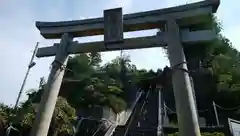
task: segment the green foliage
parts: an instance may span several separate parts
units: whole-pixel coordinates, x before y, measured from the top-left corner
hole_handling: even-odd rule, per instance
[[[204,59],[202,57],[203,66],[206,68],[210,69],[217,78],[218,82],[217,84],[217,88],[218,92],[216,92],[216,94],[213,100],[225,107],[233,107],[237,105],[239,105],[240,101],[240,70],[240,53],[233,47],[231,42],[226,37],[222,35],[221,30],[221,24],[214,17],[213,22],[214,27],[218,29],[217,34],[218,34],[218,38],[208,46],[206,46]],[[237,93],[234,92],[239,92]],[[228,95],[225,94],[227,93]]]
[[[123,90],[124,86],[124,82],[128,80],[132,80],[133,82],[137,81],[136,79],[137,71],[135,65],[130,64],[130,60],[129,56],[118,57],[107,63],[103,65],[100,65],[101,59],[101,55],[98,53],[84,54],[77,55],[70,59],[68,63],[67,67],[71,71],[67,71],[64,77],[66,79],[76,79],[79,81],[77,86],[73,88],[69,88],[69,93],[71,93],[67,98],[71,105],[72,105],[76,108],[86,109],[93,106],[107,106],[112,108],[114,112],[119,112],[125,109],[127,105],[122,94],[125,92]],[[126,79],[123,82],[123,78]]]
[[[25,106],[21,108],[20,116],[21,120],[21,122],[20,122],[22,126],[26,126],[31,127],[33,124],[33,120],[34,122],[37,106],[37,105],[32,104],[34,103],[30,103],[27,105],[23,105]]]
[[[100,65],[101,61],[101,57],[99,53],[93,53],[89,54],[83,54],[77,55],[69,59],[67,67],[68,70],[66,71],[64,76],[64,80],[77,80],[78,86],[69,86],[67,89],[69,90],[60,90],[63,91],[68,91],[68,95],[61,95],[58,99],[55,108],[51,124],[51,127],[54,131],[54,135],[61,133],[67,133],[69,134],[73,132],[73,128],[72,125],[76,118],[76,109],[88,109],[94,106],[107,106],[111,108],[116,113],[120,112],[126,108],[127,104],[123,96],[122,98],[124,85],[122,75],[125,75],[125,80],[130,80],[137,81],[137,76],[142,75],[136,70],[136,66],[130,64],[130,57],[124,57],[122,58],[118,57],[110,62],[102,66]],[[30,127],[32,126],[35,118],[36,113],[44,88],[44,84],[40,86],[39,90],[30,89],[27,93],[29,99],[22,104],[17,115],[19,122],[21,126]],[[4,116],[4,120],[8,120],[11,111],[10,108],[4,105],[1,105],[1,109],[4,109],[4,112],[1,111],[0,117]],[[131,74],[128,73],[135,73]]]
[[[0,103],[0,124],[5,125],[11,120],[12,120],[15,114],[14,115],[14,111],[13,108],[10,107],[2,103]]]
[[[52,122],[54,122],[53,127],[54,125],[56,129],[57,127],[57,131],[61,133],[62,132],[72,133],[73,131],[72,123],[76,120],[76,112],[74,108],[70,106],[66,100],[65,98],[59,97],[57,101],[53,116],[53,118]]]
[[[124,100],[114,95],[108,95],[108,103],[111,108],[112,108],[115,113],[117,113],[124,110],[125,109],[127,104],[126,103]]]
[[[189,58],[194,57],[201,61],[201,65],[202,67],[207,69],[212,72],[212,74],[217,80],[217,84],[216,82],[217,89],[215,90],[210,90],[213,91],[208,93],[210,94],[214,94],[214,97],[211,97],[211,101],[215,101],[219,104],[225,107],[234,107],[240,104],[240,52],[235,49],[229,39],[224,36],[221,31],[222,31],[222,24],[217,20],[215,16],[212,16],[211,23],[207,24],[206,26],[202,26],[202,27],[214,29],[217,35],[217,39],[205,45],[203,44],[194,46],[185,46],[185,51],[187,51],[187,55],[186,53],[187,58]],[[191,28],[194,29],[200,29],[198,28]],[[227,92],[229,95],[225,95]]]
[[[70,133],[74,132],[73,131],[72,123],[76,120],[76,112],[74,108],[69,105],[65,98],[59,97],[56,104],[54,111],[53,117],[52,119],[52,123],[51,128],[52,126],[54,130],[61,133],[65,132]],[[20,118],[20,122],[21,126],[30,127],[32,126],[35,119],[36,112],[39,105],[38,103],[29,102],[32,100],[28,99],[22,106],[20,109],[20,114],[17,116]],[[37,93],[35,92],[31,92],[33,93],[29,95],[32,95],[37,96]]]
[[[223,133],[215,132],[213,133],[203,133],[200,135],[205,136],[224,136],[224,134]],[[168,134],[168,136],[178,136],[178,133],[173,133],[175,134]]]

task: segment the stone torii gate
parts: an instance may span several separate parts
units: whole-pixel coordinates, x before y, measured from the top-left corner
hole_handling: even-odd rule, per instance
[[[31,136],[47,136],[48,131],[54,109],[63,77],[64,73],[64,69],[67,63],[69,53],[70,54],[84,53],[91,52],[97,52],[112,51],[124,49],[126,50],[133,49],[167,46],[169,57],[171,67],[176,69],[172,76],[173,87],[175,96],[180,136],[200,136],[200,132],[198,122],[196,110],[193,97],[192,90],[188,73],[184,72],[188,70],[184,53],[182,46],[186,44],[192,44],[192,46],[197,43],[207,42],[213,40],[216,36],[213,30],[207,30],[208,28],[200,27],[203,29],[196,31],[191,31],[191,26],[197,26],[211,22],[211,14],[216,12],[219,5],[219,0],[207,0],[205,1],[169,8],[138,13],[122,15],[122,8],[107,10],[104,11],[104,18],[98,18],[75,21],[53,22],[36,22],[36,26],[40,31],[42,36],[47,39],[61,39],[60,43],[55,43],[54,46],[40,48],[35,56],[40,57],[55,56],[50,74],[39,107],[33,127],[31,132]],[[126,39],[123,38],[123,32],[143,30],[157,28],[161,30],[156,36],[152,36]],[[104,41],[85,43],[72,42],[74,37],[79,37],[97,35],[101,35],[104,34]]]

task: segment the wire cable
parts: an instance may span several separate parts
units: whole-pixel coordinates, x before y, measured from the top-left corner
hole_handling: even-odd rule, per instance
[[[229,111],[234,111],[240,109],[240,105],[236,106],[237,107],[227,108],[223,107],[215,103],[215,106],[220,109],[222,110]]]
[[[176,113],[176,110],[173,110],[170,108],[164,103],[165,108],[170,112],[172,113]],[[206,109],[202,110],[196,110],[199,112],[208,112],[209,110],[210,109]]]

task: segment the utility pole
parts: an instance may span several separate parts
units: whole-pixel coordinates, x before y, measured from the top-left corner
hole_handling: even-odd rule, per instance
[[[172,80],[175,99],[177,113],[178,121],[179,132],[179,136],[201,136],[198,121],[196,109],[193,94],[190,80],[189,76],[187,72],[188,70],[187,68],[185,55],[182,46],[180,36],[179,28],[177,23],[176,20],[169,18],[167,21],[167,34],[168,52],[170,64],[173,69],[172,72]]]
[[[29,63],[28,68],[26,73],[22,84],[19,92],[18,95],[14,108],[14,110],[16,110],[19,103],[20,98],[22,94],[25,84],[31,68],[34,66],[35,66],[36,63],[33,61],[37,51],[39,43],[37,41],[37,43],[33,52],[31,59]]]
[[[66,33],[65,32],[62,36],[61,41],[56,54],[55,59],[52,64],[52,68],[46,85],[44,88],[44,92],[42,96],[41,101],[39,105],[36,117],[30,136],[47,136],[50,124],[54,110],[58,96],[63,77],[65,71],[64,69],[67,63],[68,57],[68,47],[72,41],[72,37],[71,37]]]
[[[39,85],[39,89],[42,88],[42,87],[45,83],[44,77],[41,77],[40,80]]]

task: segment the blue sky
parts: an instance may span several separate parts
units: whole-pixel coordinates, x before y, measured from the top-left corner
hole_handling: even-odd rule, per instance
[[[10,105],[14,104],[24,76],[36,42],[40,42],[40,47],[47,46],[52,46],[54,42],[59,42],[59,40],[47,40],[42,38],[35,26],[35,21],[53,21],[74,20],[88,18],[99,17],[103,15],[103,10],[106,9],[118,7],[123,7],[123,12],[128,13],[151,10],[184,4],[194,2],[199,0],[120,0],[45,0],[0,0],[0,59],[1,63],[0,72],[0,101]],[[221,5],[218,11],[217,16],[223,24],[224,31],[222,32],[232,41],[234,48],[240,49],[240,42],[237,36],[240,32],[240,18],[235,17],[240,8],[240,1],[236,0],[231,0],[231,2],[227,2],[227,0],[222,0]],[[154,69],[161,68],[168,64],[168,60],[164,57],[165,55],[160,48],[154,48],[152,49],[138,50],[126,51],[126,54],[130,55],[133,63],[137,65],[138,68]],[[48,77],[50,64],[53,58],[45,58],[35,59],[37,65],[31,70],[25,89],[25,91],[31,88],[37,88],[39,82],[39,78],[43,76]],[[141,32],[127,33],[124,37],[132,37],[155,34],[155,31],[145,31]],[[119,55],[119,52],[110,52],[108,53],[103,53],[103,61],[105,62],[110,60]],[[78,38],[79,42],[83,42],[103,39],[103,37]],[[22,99],[23,101],[26,97],[24,95]]]

